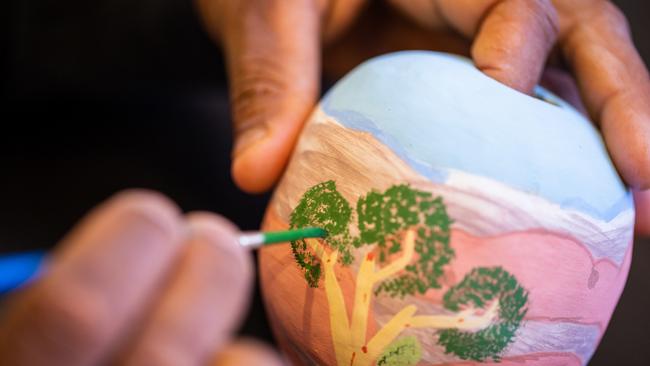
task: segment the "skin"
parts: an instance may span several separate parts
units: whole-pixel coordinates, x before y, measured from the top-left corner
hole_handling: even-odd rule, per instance
[[[601,0],[395,0],[383,2],[360,0],[196,0],[197,10],[209,35],[222,47],[227,60],[235,133],[232,172],[235,182],[248,193],[268,190],[281,174],[301,128],[317,100],[321,71],[335,79],[368,57],[395,50],[413,48],[441,50],[471,56],[479,69],[509,86],[528,94],[540,81],[590,115],[601,130],[613,159],[625,181],[636,190],[637,231],[650,234],[650,193],[642,192],[650,187],[650,84],[648,72],[632,44],[625,18],[611,3]],[[205,213],[183,215],[171,201],[153,192],[133,191],[120,194],[95,209],[62,241],[49,264],[48,274],[8,299],[0,321],[0,365],[81,365],[106,363],[132,365],[282,365],[276,353],[257,343],[231,337],[246,307],[252,276],[251,260],[236,244],[236,228],[221,217]]]
[[[233,333],[246,311],[252,280],[253,270],[249,255],[238,245],[235,226],[215,214],[194,213],[184,216],[172,202],[157,193],[141,191],[129,191],[118,195],[93,210],[61,241],[49,264],[47,275],[8,299],[0,327],[0,365],[90,365],[100,364],[139,365],[241,365],[240,360],[246,360],[247,364],[276,366],[283,363],[273,351],[258,343],[233,339]]]

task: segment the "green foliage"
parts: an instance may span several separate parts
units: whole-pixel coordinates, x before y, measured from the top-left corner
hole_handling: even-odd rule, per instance
[[[297,228],[313,226],[324,228],[328,233],[326,244],[339,251],[341,262],[346,265],[352,262],[351,246],[354,241],[350,236],[349,229],[352,213],[352,209],[347,201],[338,191],[334,181],[326,181],[310,188],[303,196],[291,214],[290,219],[290,228]],[[307,283],[312,287],[317,287],[321,272],[321,264],[318,258],[304,240],[299,240],[291,242],[292,251],[297,264],[304,270]]]
[[[389,345],[378,358],[376,364],[378,366],[413,366],[417,364],[422,357],[421,346],[419,342],[415,336],[406,336],[398,339]]]
[[[407,266],[406,273],[381,283],[376,290],[376,294],[384,292],[392,296],[400,296],[411,295],[417,292],[424,293],[428,288],[440,288],[439,278],[443,273],[443,268],[454,257],[454,251],[449,245],[451,220],[447,214],[445,206],[440,197],[433,197],[431,193],[417,190],[405,185],[397,185],[389,188],[383,193],[373,191],[358,200],[357,205],[358,225],[360,232],[360,244],[376,244],[379,249],[379,264],[387,262],[389,255],[401,251],[401,239],[406,229],[415,229],[417,234],[415,248],[418,258],[415,264]]]
[[[416,229],[415,251],[418,255],[417,261],[405,268],[405,273],[385,281],[378,285],[375,294],[384,292],[392,296],[402,296],[426,292],[427,288],[440,288],[439,279],[443,272],[443,268],[455,255],[449,244],[451,220],[440,197],[433,197],[431,193],[417,190],[405,185],[392,186],[383,193],[372,191],[357,201],[358,228],[361,235],[357,238],[352,237],[349,231],[353,210],[345,199],[337,190],[335,182],[327,181],[310,188],[303,196],[290,216],[290,228],[318,226],[328,231],[327,245],[339,251],[341,263],[345,265],[350,264],[354,259],[351,251],[353,247],[376,244],[379,251],[378,259],[380,265],[386,263],[391,255],[402,251],[401,242],[406,229]],[[292,242],[292,252],[297,263],[305,272],[305,278],[310,286],[316,287],[321,275],[321,265],[318,258],[303,240]]]
[[[439,344],[445,347],[447,353],[452,353],[465,360],[483,361],[490,358],[496,361],[500,360],[499,355],[513,339],[516,331],[527,311],[526,306],[528,295],[526,290],[520,286],[515,277],[500,267],[486,268],[482,267],[473,269],[460,283],[448,290],[444,296],[444,305],[447,309],[458,312],[464,304],[478,308],[483,308],[491,301],[498,299],[499,303],[498,319],[486,328],[475,332],[462,331],[455,329],[443,330],[439,332]]]

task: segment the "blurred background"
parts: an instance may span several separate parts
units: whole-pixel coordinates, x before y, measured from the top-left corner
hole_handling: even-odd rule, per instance
[[[107,0],[93,1],[71,0],[5,0],[0,16],[0,80],[2,89],[0,103],[0,252],[52,247],[87,210],[119,190],[132,187],[156,189],[171,197],[185,210],[208,210],[222,213],[244,229],[258,229],[268,196],[250,196],[239,191],[229,178],[231,133],[226,80],[221,53],[200,28],[190,0]],[[590,365],[650,365],[650,240],[637,240],[629,280],[614,317]],[[650,60],[650,4],[642,0],[615,1],[628,16],[636,44],[647,64]],[[250,313],[240,332],[273,342],[257,290]],[[358,61],[337,59],[343,47],[334,45],[325,52],[327,74],[324,78],[324,89]],[[370,13],[379,16],[389,16],[406,38],[418,31],[379,3]],[[382,31],[370,17],[354,27]],[[370,54],[387,51],[386,46],[365,46]],[[407,42],[407,48],[425,48],[421,42]],[[444,40],[438,48],[454,51]]]

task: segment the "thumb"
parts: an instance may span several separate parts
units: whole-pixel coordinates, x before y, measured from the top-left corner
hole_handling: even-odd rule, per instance
[[[232,175],[237,185],[247,192],[260,192],[269,189],[280,175],[288,159],[301,127],[311,111],[318,95],[320,62],[320,9],[317,1],[309,0],[292,1],[274,0],[259,0],[215,2],[207,0],[198,2],[203,13],[205,7],[216,7],[218,28],[215,32],[221,43],[225,54],[229,78],[235,137],[233,152]]]

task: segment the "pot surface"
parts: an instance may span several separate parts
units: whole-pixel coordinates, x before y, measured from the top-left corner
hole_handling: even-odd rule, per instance
[[[403,52],[375,58],[359,66],[330,90],[306,124],[292,158],[268,208],[263,226],[266,231],[317,225],[329,231],[327,240],[306,240],[261,249],[260,270],[264,299],[278,342],[296,364],[355,365],[411,365],[487,363],[545,365],[586,365],[604,332],[625,283],[631,257],[634,211],[631,195],[618,176],[595,127],[569,105],[539,87],[535,99],[495,82],[460,57],[430,52]]]

